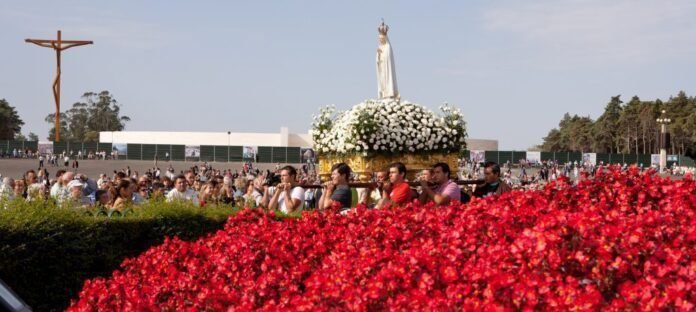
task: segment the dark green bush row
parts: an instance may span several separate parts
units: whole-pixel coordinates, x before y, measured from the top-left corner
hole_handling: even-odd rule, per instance
[[[186,240],[193,240],[208,233],[221,229],[228,216],[237,210],[230,207],[197,208],[191,205],[167,203],[149,203],[132,209],[127,215],[119,217],[93,216],[82,211],[56,207],[53,203],[15,201],[10,203],[0,203],[0,277],[36,311],[63,310],[78,293],[86,279],[110,275],[125,258],[135,256],[152,246],[161,243],[166,236],[177,236]]]

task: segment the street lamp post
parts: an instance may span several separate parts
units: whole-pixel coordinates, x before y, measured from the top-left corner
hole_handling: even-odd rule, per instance
[[[227,162],[230,162],[230,139],[231,131],[229,131],[227,132],[228,136],[228,145],[227,143],[228,149],[228,153],[227,153],[228,155]]]
[[[667,165],[667,147],[669,143],[669,135],[667,132],[667,125],[671,123],[671,119],[666,117],[666,111],[662,109],[660,117],[656,119],[656,122],[661,125],[661,133],[659,142],[660,150],[660,161],[659,168],[660,172],[665,172]]]

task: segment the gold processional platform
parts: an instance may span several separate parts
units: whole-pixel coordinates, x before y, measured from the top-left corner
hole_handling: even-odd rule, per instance
[[[318,173],[322,182],[326,182],[330,179],[331,171],[331,167],[335,164],[343,162],[349,166],[356,175],[359,182],[371,182],[373,173],[380,171],[388,171],[389,165],[395,162],[401,162],[406,166],[407,170],[406,178],[410,181],[414,181],[418,173],[425,169],[430,169],[435,163],[442,162],[447,163],[452,170],[456,170],[457,166],[458,156],[456,153],[434,153],[430,154],[414,153],[406,153],[401,155],[396,154],[367,156],[357,155],[346,156],[332,155],[320,155],[318,159],[319,164],[318,169]]]

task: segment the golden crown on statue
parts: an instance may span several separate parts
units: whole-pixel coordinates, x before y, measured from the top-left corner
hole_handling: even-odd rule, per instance
[[[384,23],[384,21],[383,20],[381,24],[378,28],[379,34],[382,35],[386,36],[388,31],[389,31],[389,26]]]

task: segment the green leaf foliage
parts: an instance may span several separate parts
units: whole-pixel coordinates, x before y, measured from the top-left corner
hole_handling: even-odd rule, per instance
[[[21,134],[21,127],[25,124],[19,117],[15,107],[11,106],[5,99],[0,99],[0,140],[13,140],[17,134]]]
[[[95,142],[99,140],[99,131],[122,131],[125,127],[125,123],[131,120],[128,116],[122,116],[120,113],[121,106],[109,91],[102,91],[98,93],[92,92],[87,92],[82,96],[81,101],[73,104],[72,108],[60,113],[61,140],[65,140],[85,142]],[[45,119],[46,122],[54,124],[55,113],[51,113]],[[55,126],[49,130],[49,140],[53,141],[55,137]]]
[[[195,207],[190,204],[154,202],[135,207],[119,215],[98,210],[76,210],[58,207],[50,202],[27,202],[19,200],[12,202],[0,202],[0,271],[0,277],[36,311],[63,310],[77,294],[86,279],[110,275],[125,258],[135,256],[154,245],[162,243],[165,237],[177,236],[186,240],[193,240],[222,228],[227,218],[238,210],[230,207]]]

